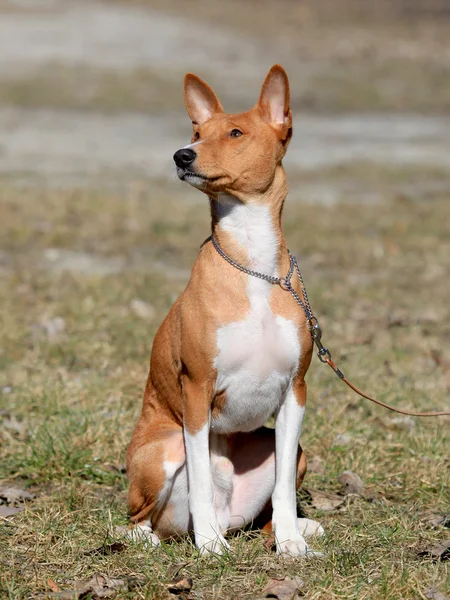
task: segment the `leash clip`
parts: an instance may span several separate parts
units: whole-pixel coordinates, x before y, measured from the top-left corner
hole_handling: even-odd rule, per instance
[[[322,342],[316,342],[316,346],[318,347],[318,356],[320,360],[323,363],[327,363],[329,359],[330,361],[331,359],[331,354],[329,350],[320,343]]]
[[[331,354],[329,350],[325,347],[323,345],[321,341],[322,335],[322,331],[318,321],[316,317],[312,316],[308,321],[308,326],[310,330],[312,338],[318,350],[318,356],[321,362],[324,363],[331,359]]]

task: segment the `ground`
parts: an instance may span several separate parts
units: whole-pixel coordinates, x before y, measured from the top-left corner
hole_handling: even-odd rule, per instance
[[[428,598],[433,590],[449,595],[448,562],[429,553],[432,545],[449,537],[449,419],[401,419],[356,397],[317,359],[308,373],[309,399],[302,443],[312,466],[298,499],[303,513],[322,522],[328,536],[311,544],[326,557],[312,560],[279,560],[264,537],[249,531],[233,537],[229,556],[200,559],[190,539],[153,549],[122,542],[116,527],[126,524],[126,476],[123,471],[124,454],[139,413],[152,340],[160,322],[185,284],[200,244],[210,233],[206,197],[175,180],[170,156],[189,139],[189,123],[182,108],[181,85],[183,72],[193,69],[217,87],[229,111],[249,107],[256,98],[261,78],[273,62],[282,62],[292,77],[295,134],[286,163],[291,190],[284,214],[284,229],[290,248],[298,257],[312,304],[324,331],[324,341],[345,373],[359,386],[386,402],[419,410],[448,409],[450,384],[449,238],[450,120],[448,85],[449,21],[443,3],[397,2],[398,14],[383,2],[380,14],[360,14],[349,1],[347,18],[326,3],[262,2],[257,12],[248,12],[250,3],[221,3],[220,21],[213,3],[142,2],[70,3],[45,1],[0,3],[0,279],[0,507],[24,509],[9,517],[0,511],[0,597],[19,599],[74,589],[75,582],[100,574],[126,581],[119,598],[163,598],[170,595],[166,585],[179,575],[193,578],[193,587],[184,597],[218,599],[262,597],[269,580],[300,576],[302,594],[310,600]],[[365,490],[345,496],[339,477],[347,469],[361,476]],[[26,502],[6,496],[6,485],[35,495]]]

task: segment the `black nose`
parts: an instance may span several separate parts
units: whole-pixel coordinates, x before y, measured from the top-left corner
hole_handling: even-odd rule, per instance
[[[178,167],[184,168],[188,166],[193,163],[197,156],[194,150],[188,148],[184,148],[177,151],[173,156],[175,162]]]

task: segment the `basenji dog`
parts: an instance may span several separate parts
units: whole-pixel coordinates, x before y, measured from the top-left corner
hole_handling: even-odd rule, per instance
[[[296,492],[306,473],[306,459],[299,442],[306,402],[305,375],[311,360],[313,343],[304,313],[286,290],[235,266],[271,276],[288,273],[291,262],[281,226],[281,213],[288,189],[282,162],[293,132],[288,78],[282,67],[275,64],[265,78],[257,105],[243,114],[226,114],[212,89],[194,74],[187,74],[184,83],[185,104],[194,129],[191,143],[173,154],[178,177],[208,195],[212,218],[212,236],[202,245],[188,285],[173,306],[155,336],[141,414],[128,449],[129,510],[134,528],[130,531],[153,544],[193,531],[200,553],[223,553],[229,547],[224,534],[252,523],[274,532],[277,552],[296,556],[309,554],[305,536],[324,533],[317,521],[297,518]],[[302,293],[297,274],[291,282],[298,295]],[[275,414],[275,430],[263,426]]]

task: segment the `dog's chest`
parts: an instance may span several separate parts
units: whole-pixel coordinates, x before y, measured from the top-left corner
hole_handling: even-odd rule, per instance
[[[218,433],[229,433],[239,431],[251,431],[261,426],[278,409],[297,369],[300,355],[300,346],[297,325],[273,312],[269,299],[274,287],[266,281],[249,275],[246,292],[250,308],[240,319],[222,326],[217,330],[216,337],[217,352],[214,363],[217,375],[215,392],[221,396],[220,410],[213,410],[211,428]],[[220,219],[220,228],[232,235],[236,241],[246,248],[252,270],[275,275],[277,268],[277,258],[278,240],[274,230],[271,214],[267,206],[246,206],[225,197],[220,199],[217,210],[223,212]]]
[[[262,295],[253,297],[250,310],[243,320],[233,322],[224,326],[217,331],[217,345],[218,353],[215,360],[217,374],[216,391],[224,393],[225,401],[220,412],[213,415],[212,426],[213,430],[223,433],[238,431],[251,431],[261,426],[280,405],[297,369],[300,355],[300,346],[297,327],[294,323],[272,312],[266,297]],[[254,287],[262,287],[263,282],[255,282]]]

